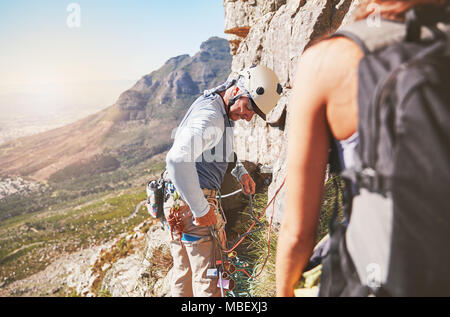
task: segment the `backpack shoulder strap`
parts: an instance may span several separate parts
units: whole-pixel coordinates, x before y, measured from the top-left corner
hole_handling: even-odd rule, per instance
[[[343,26],[330,36],[330,38],[339,37],[345,37],[353,41],[361,48],[365,55],[394,44],[399,43],[407,39],[408,33],[408,27],[406,23],[382,19],[380,21],[379,25],[375,25],[366,19],[367,20],[361,20],[351,24]],[[432,28],[422,26],[420,39],[427,40],[435,38],[435,33]],[[437,29],[444,34],[449,42],[450,36],[450,25],[447,23],[441,23]]]
[[[354,23],[342,27],[330,37],[334,38],[342,36],[348,38],[358,44],[364,53],[368,54],[377,50],[402,41],[405,39],[407,29],[404,23],[386,20],[380,20],[380,25],[373,25],[367,20],[361,20]]]

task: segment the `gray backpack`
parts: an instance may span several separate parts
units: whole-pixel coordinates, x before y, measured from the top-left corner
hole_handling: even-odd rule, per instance
[[[437,26],[437,22],[449,22],[449,11],[423,11],[411,10],[407,15],[407,23],[381,21],[380,27],[371,27],[365,21],[361,21],[337,32],[334,36],[345,36],[359,45],[365,54],[359,66],[358,106],[359,110],[359,142],[356,151],[354,168],[342,171],[342,175],[346,180],[344,208],[350,222],[348,226],[337,221],[337,207],[330,223],[330,251],[323,261],[323,271],[319,296],[450,296],[450,290],[450,47],[449,33],[441,31]]]

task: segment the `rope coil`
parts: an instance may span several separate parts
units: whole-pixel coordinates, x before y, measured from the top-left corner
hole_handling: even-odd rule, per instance
[[[243,268],[237,268],[235,270],[243,273],[250,279],[254,279],[258,277],[263,271],[265,267],[270,256],[270,250],[271,232],[272,222],[275,210],[275,200],[281,190],[284,186],[286,181],[286,177],[272,198],[264,209],[256,216],[253,212],[253,206],[251,198],[250,201],[250,206],[252,210],[252,215],[253,221],[248,230],[244,234],[239,237],[237,242],[229,249],[221,249],[221,254],[227,254],[228,258],[232,258],[236,257],[236,253],[235,249],[242,243],[247,236],[253,233],[262,229],[263,228],[253,229],[257,224],[262,226],[260,220],[269,206],[272,205],[272,213],[270,217],[268,230],[267,245],[267,254],[263,263],[258,273],[252,275]],[[217,237],[214,230],[212,230],[213,236],[217,242]]]

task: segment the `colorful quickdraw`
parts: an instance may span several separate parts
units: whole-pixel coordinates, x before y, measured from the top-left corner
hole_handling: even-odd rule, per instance
[[[179,192],[175,191],[172,196],[174,202],[173,206],[170,210],[170,212],[167,221],[169,225],[171,232],[171,236],[173,240],[174,238],[174,233],[178,235],[180,243],[182,244],[182,241],[181,241],[184,227],[183,229],[182,217],[179,201],[180,197]]]

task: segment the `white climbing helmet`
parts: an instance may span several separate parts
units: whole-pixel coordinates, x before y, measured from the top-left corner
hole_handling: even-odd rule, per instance
[[[244,88],[253,102],[252,105],[255,112],[266,121],[266,116],[277,104],[281,96],[283,89],[276,74],[270,69],[261,65],[255,66],[254,64],[253,66],[246,68],[239,74],[240,78],[239,83],[242,83],[243,87],[238,88]]]

